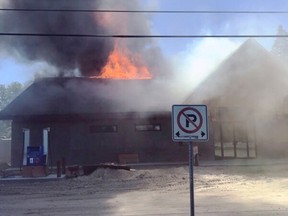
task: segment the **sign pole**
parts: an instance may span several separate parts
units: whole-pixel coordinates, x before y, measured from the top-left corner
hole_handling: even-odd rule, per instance
[[[193,172],[194,160],[194,152],[192,140],[193,141],[197,142],[202,141],[208,141],[209,136],[208,131],[208,127],[207,106],[205,105],[172,105],[172,137],[173,141],[177,142],[181,141],[182,142],[187,142],[189,146],[189,172],[190,194],[190,216],[195,216],[194,190],[194,176]],[[198,165],[198,162],[195,161],[195,165]]]
[[[191,142],[189,142],[189,171],[190,187],[190,214],[191,216],[195,216],[194,199],[194,180],[193,175],[194,177],[193,170],[193,143]]]

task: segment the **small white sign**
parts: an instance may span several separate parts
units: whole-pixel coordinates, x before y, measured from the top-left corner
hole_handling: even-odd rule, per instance
[[[208,141],[209,138],[208,133],[207,105],[172,105],[172,139],[175,141]]]

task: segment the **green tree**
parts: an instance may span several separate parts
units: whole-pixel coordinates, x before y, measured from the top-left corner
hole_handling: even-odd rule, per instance
[[[23,91],[24,87],[21,83],[17,82],[14,82],[8,85],[0,84],[0,110],[1,110],[6,106],[17,96]],[[10,138],[11,136],[11,121],[0,121],[0,138]]]

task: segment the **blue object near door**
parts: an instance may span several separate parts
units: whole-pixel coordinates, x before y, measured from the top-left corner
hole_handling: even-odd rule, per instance
[[[39,145],[41,146],[28,146],[27,149],[27,166],[45,166],[46,164],[46,155],[43,154],[43,146]]]

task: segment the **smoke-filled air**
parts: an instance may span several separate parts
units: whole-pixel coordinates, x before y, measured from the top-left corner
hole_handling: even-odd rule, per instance
[[[1,32],[27,34],[41,34],[41,36],[2,36],[0,43],[0,52],[21,57],[34,62],[44,62],[51,66],[55,67],[58,76],[92,76],[106,78],[115,78],[134,79],[138,78],[143,79],[165,75],[168,73],[167,68],[162,68],[168,63],[160,64],[164,60],[159,49],[151,39],[130,39],[107,37],[75,37],[67,35],[138,35],[150,35],[150,24],[148,14],[122,13],[87,12],[41,11],[34,12],[21,11],[0,11],[0,26]],[[20,0],[14,1],[2,0],[0,3],[7,8],[28,9],[69,10],[78,9],[95,10],[99,9],[132,10],[139,10],[140,6],[138,0],[128,1],[118,1],[114,0],[96,1],[79,0],[69,1],[62,0],[52,1],[30,1]],[[122,71],[122,74],[111,74],[110,69]],[[46,74],[42,74],[43,77],[49,75],[49,69]],[[67,36],[55,36],[55,34],[65,35]]]

